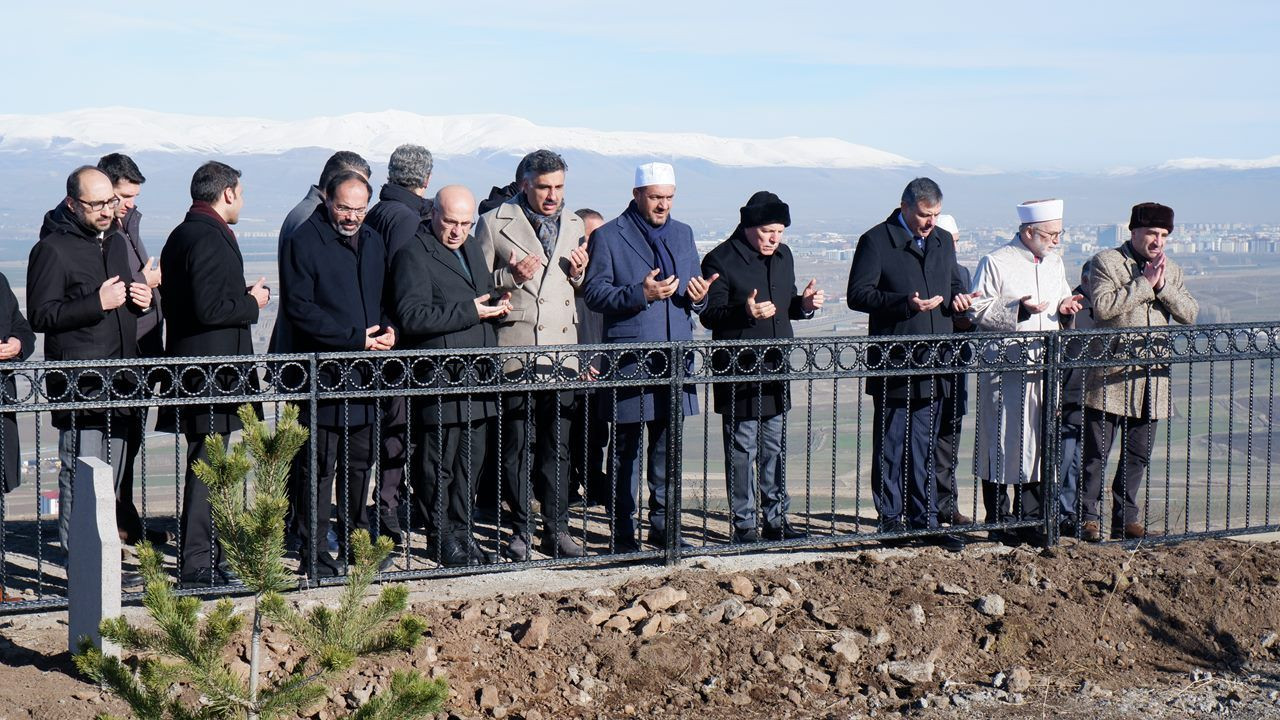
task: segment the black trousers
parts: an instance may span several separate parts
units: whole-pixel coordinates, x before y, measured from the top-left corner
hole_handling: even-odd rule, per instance
[[[958,408],[953,395],[943,398],[940,407],[941,416],[939,433],[935,448],[937,511],[940,521],[950,523],[958,508],[957,491],[957,471],[959,440],[962,427],[965,408]]]
[[[608,418],[595,411],[599,406],[591,392],[578,392],[575,396],[570,428],[570,487],[580,487],[584,496],[594,503],[607,504],[611,495],[611,487],[606,464],[606,453],[610,431]]]
[[[436,541],[445,536],[464,538],[469,531],[475,498],[476,480],[484,467],[489,420],[484,419],[466,423],[439,425],[415,425],[412,453],[413,471],[411,482],[414,492],[412,507],[415,516],[424,520],[429,535]]]
[[[1013,521],[1042,519],[1043,499],[1043,483],[1030,483],[1011,485],[982,481],[982,489],[985,514],[984,523],[997,523]],[[1013,503],[1010,507],[1009,488],[1013,488]]]
[[[1117,529],[1125,524],[1138,522],[1141,514],[1137,499],[1140,487],[1148,468],[1158,422],[1154,419],[1119,416],[1086,407],[1084,418],[1081,514],[1083,521],[1099,521],[1103,477],[1112,443],[1117,433],[1121,434],[1122,456],[1112,481],[1112,528]]]
[[[615,537],[625,541],[635,539],[637,500],[640,483],[642,434],[647,427],[646,465],[645,469],[649,496],[648,505],[650,533],[661,536],[665,531],[667,519],[668,459],[668,446],[670,431],[670,419],[667,413],[659,411],[657,419],[641,422],[615,423],[616,457],[617,470],[615,478],[613,517],[615,522]]]
[[[143,444],[147,408],[140,408],[136,414],[123,421],[128,423],[128,433],[125,439],[125,453],[123,473],[117,489],[116,504],[116,514],[117,526],[122,540],[133,545],[144,538],[143,522],[133,498],[135,461]]]
[[[182,511],[180,521],[181,549],[179,570],[180,578],[191,578],[203,568],[213,568],[222,563],[222,549],[216,544],[209,500],[209,488],[194,474],[193,467],[200,460],[208,460],[206,441],[207,436],[203,434],[185,434],[188,447]],[[229,435],[224,435],[223,440],[224,449],[229,446]]]
[[[511,512],[511,523],[516,532],[531,533],[531,510],[533,494],[537,494],[545,527],[552,532],[568,530],[568,480],[571,460],[570,447],[573,393],[566,391],[537,391],[511,394],[504,399],[503,430],[503,477]]]
[[[335,478],[337,479],[338,521],[337,532],[340,554],[347,555],[350,549],[349,537],[352,530],[369,528],[366,501],[368,494],[374,450],[372,444],[373,424],[365,424],[345,427],[317,426],[315,437],[311,441],[315,445],[317,480],[311,482],[309,449],[304,447],[295,466],[300,469],[302,495],[295,499],[294,532],[301,542],[301,553],[305,563],[313,548],[313,539],[323,550],[331,524]],[[314,522],[315,536],[311,535]]]
[[[380,471],[377,499],[378,522],[380,534],[389,534],[396,538],[405,529],[402,525],[401,511],[404,495],[404,472],[408,454],[407,439],[407,399],[402,396],[383,399],[382,430],[379,465]]]

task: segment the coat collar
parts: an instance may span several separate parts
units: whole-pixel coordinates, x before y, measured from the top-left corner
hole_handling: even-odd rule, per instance
[[[890,238],[891,244],[896,248],[905,249],[918,257],[924,258],[924,254],[916,244],[912,235],[904,226],[901,220],[901,207],[894,210],[885,222]],[[931,251],[935,248],[940,246],[941,242],[936,229],[923,239],[925,243]]]
[[[524,216],[524,212],[518,201],[518,195],[500,204],[493,212],[497,231],[520,249],[527,255],[532,255],[546,259],[546,254],[530,222]],[[562,221],[561,228],[561,234],[564,230]]]
[[[653,266],[655,262],[654,254],[645,238],[643,229],[637,227],[629,213],[624,212],[617,220],[623,238],[631,249],[642,259],[644,263]],[[671,222],[670,217],[667,222]]]
[[[378,199],[382,201],[398,202],[407,206],[421,216],[425,216],[429,211],[430,203],[426,198],[420,196],[406,188],[390,183],[386,183],[380,188]]]
[[[469,250],[473,244],[473,236],[468,236],[460,248],[466,260],[471,273],[471,278],[467,277],[453,252],[447,248],[443,244],[434,234],[428,225],[424,231],[417,236],[429,252],[435,257],[437,262],[450,270],[474,289],[476,287],[475,278],[478,272],[486,272],[483,260],[477,265],[475,255]]]

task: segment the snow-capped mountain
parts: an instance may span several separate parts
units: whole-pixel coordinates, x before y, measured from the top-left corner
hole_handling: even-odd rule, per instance
[[[541,127],[521,118],[504,115],[427,116],[395,110],[286,121],[239,117],[205,117],[116,107],[78,110],[44,115],[0,115],[0,152],[59,150],[74,154],[101,148],[117,148],[125,152],[156,151],[232,155],[272,155],[303,148],[350,149],[370,157],[386,157],[399,143],[416,142],[445,157],[483,153],[522,154],[541,147],[586,152],[608,157],[660,157],[694,159],[729,167],[780,167],[854,169],[911,167],[920,164],[896,154],[832,138],[787,137],[772,139],[727,138],[693,133],[600,131],[583,128]]]

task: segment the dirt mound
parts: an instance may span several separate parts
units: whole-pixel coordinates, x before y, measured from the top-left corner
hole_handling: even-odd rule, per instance
[[[449,705],[458,717],[587,718],[641,717],[762,718],[851,717],[905,711],[924,717],[1147,717],[1230,714],[1234,717],[1280,716],[1280,546],[1215,541],[1135,549],[1067,544],[1041,552],[982,544],[953,555],[932,549],[850,551],[846,556],[781,568],[728,574],[696,567],[609,588],[420,604],[415,608],[433,627],[415,655],[368,660],[334,687],[327,704],[309,709],[307,717],[326,718],[379,688],[396,668],[411,666],[449,678],[454,695]],[[0,650],[3,662],[36,666],[7,669],[0,692],[0,716],[53,718],[88,717],[118,703],[98,700],[96,690],[58,671],[60,664],[32,648],[38,636]],[[267,642],[282,673],[296,661],[283,639],[270,635]],[[50,650],[65,636],[50,632]]]

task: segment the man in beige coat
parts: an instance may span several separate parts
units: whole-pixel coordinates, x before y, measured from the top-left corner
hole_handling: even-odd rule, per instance
[[[577,344],[575,293],[583,281],[588,259],[583,222],[576,214],[564,211],[565,160],[550,150],[537,150],[522,159],[517,195],[481,216],[475,233],[492,271],[496,292],[510,292],[512,309],[496,330],[500,347]],[[544,524],[541,551],[553,556],[584,556],[585,550],[568,532],[567,482],[570,462],[570,424],[574,395],[573,391],[543,390],[507,394],[503,412],[502,472],[512,510],[513,535],[503,552],[510,560],[528,560],[531,545],[532,490],[537,488]],[[552,380],[577,375],[576,359],[545,354],[507,362],[503,370],[512,375]]]
[[[1131,539],[1148,536],[1148,531],[1139,520],[1138,491],[1148,467],[1158,421],[1170,415],[1169,365],[1139,365],[1094,368],[1086,372],[1083,454],[1082,538],[1093,542],[1101,539],[1099,506],[1103,476],[1113,438],[1119,432],[1124,453],[1111,486],[1113,495],[1111,537]],[[1144,328],[1166,326],[1172,323],[1194,324],[1199,306],[1184,285],[1182,269],[1165,254],[1166,241],[1173,230],[1173,209],[1157,203],[1142,203],[1133,207],[1130,221],[1131,239],[1120,247],[1100,252],[1089,261],[1090,297],[1097,328]],[[1163,338],[1157,335],[1108,342],[1113,355],[1149,356]]]

